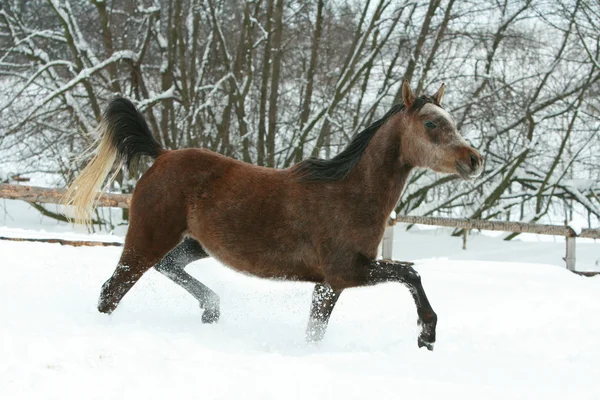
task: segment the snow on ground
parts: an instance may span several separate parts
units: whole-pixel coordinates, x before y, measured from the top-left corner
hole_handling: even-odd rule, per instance
[[[469,250],[460,250],[461,241],[437,230],[408,233],[396,228],[395,258],[415,261],[434,309],[439,314],[438,339],[434,353],[417,349],[416,311],[407,289],[395,284],[345,291],[334,312],[324,342],[314,346],[303,342],[312,288],[310,284],[269,281],[238,274],[209,259],[193,263],[187,270],[216,291],[221,297],[221,321],[216,325],[202,325],[201,311],[192,297],[152,269],[144,276],[110,317],[97,312],[95,306],[101,284],[110,276],[120,254],[121,248],[79,248],[49,244],[0,241],[0,398],[5,399],[240,399],[336,398],[353,399],[455,399],[600,399],[600,277],[586,278],[567,272],[563,266],[564,243],[550,241],[504,242],[495,238],[476,236],[469,238]],[[578,243],[578,265],[594,267],[600,254],[600,243]],[[0,228],[0,237],[9,230]]]

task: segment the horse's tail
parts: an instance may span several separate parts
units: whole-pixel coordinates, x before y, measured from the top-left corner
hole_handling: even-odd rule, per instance
[[[156,158],[166,151],[154,138],[143,116],[130,101],[124,98],[115,98],[108,105],[96,130],[99,137],[99,143],[93,145],[90,150],[95,153],[92,159],[71,184],[66,193],[63,202],[74,207],[75,222],[89,224],[91,219],[95,201],[103,183],[115,162],[124,163],[129,167],[133,159],[142,155],[146,155]],[[109,183],[115,178],[116,174],[112,174]]]

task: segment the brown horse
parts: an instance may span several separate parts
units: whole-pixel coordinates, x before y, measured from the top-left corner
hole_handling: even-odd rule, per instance
[[[137,156],[147,155],[155,159],[155,163],[139,180],[131,201],[129,228],[120,260],[113,274],[102,287],[97,310],[111,314],[124,296],[146,271],[153,267],[185,289],[198,300],[203,309],[202,322],[217,322],[220,314],[218,295],[184,271],[185,266],[193,261],[210,256],[235,269],[261,277],[316,282],[307,331],[307,339],[313,342],[322,338],[335,303],[344,289],[387,282],[400,282],[408,287],[415,301],[421,330],[418,340],[419,347],[433,348],[437,318],[427,299],[419,276],[410,263],[376,260],[377,252],[388,219],[397,202],[410,171],[417,166],[441,172],[457,174],[466,179],[477,177],[482,171],[482,157],[461,137],[451,116],[441,106],[445,86],[432,96],[416,97],[405,80],[402,90],[404,104],[393,107],[385,116],[357,135],[344,150],[331,160],[309,159],[283,170],[255,166],[202,149],[165,150],[154,139],[143,117],[128,100],[117,98],[110,103],[98,128],[101,140],[94,158],[72,184],[69,195],[79,221],[88,221],[96,194],[116,160],[128,163]]]

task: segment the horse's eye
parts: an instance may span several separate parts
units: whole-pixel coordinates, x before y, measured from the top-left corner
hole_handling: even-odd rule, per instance
[[[437,126],[437,124],[435,122],[431,121],[426,121],[425,124],[426,127],[430,129],[436,128]]]

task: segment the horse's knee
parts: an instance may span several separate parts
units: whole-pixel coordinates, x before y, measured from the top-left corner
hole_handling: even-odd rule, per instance
[[[419,273],[413,268],[409,266],[407,267],[406,268],[406,278],[412,283],[417,284],[421,284],[421,277]]]
[[[183,269],[190,263],[208,256],[203,247],[194,239],[187,237],[184,240],[168,252],[155,266],[158,271],[166,275],[173,274],[173,271]]]

